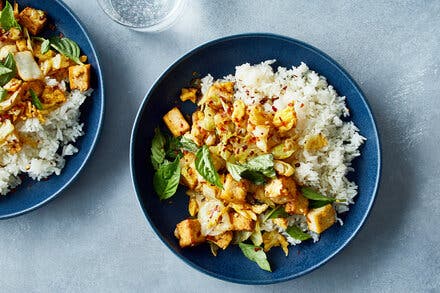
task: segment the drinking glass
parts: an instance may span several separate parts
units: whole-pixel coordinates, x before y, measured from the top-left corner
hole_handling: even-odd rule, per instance
[[[161,31],[168,28],[176,21],[183,11],[186,4],[186,0],[98,0],[99,5],[109,17],[118,23],[134,30],[149,32],[154,32]]]

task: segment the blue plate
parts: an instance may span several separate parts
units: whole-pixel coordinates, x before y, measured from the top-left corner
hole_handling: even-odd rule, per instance
[[[4,196],[0,196],[0,219],[16,216],[30,211],[39,207],[53,199],[73,181],[83,167],[90,156],[95,145],[100,131],[103,118],[104,108],[104,90],[101,71],[97,55],[90,39],[87,33],[75,14],[62,2],[57,0],[37,1],[28,0],[24,1],[18,1],[21,9],[28,5],[43,10],[47,12],[51,23],[55,24],[57,32],[48,30],[42,34],[51,35],[55,35],[61,33],[78,43],[83,53],[88,56],[88,61],[92,66],[92,87],[94,90],[93,94],[87,99],[81,107],[81,115],[80,120],[84,125],[85,134],[74,144],[80,151],[73,156],[67,157],[66,164],[64,168],[59,176],[53,175],[46,180],[38,182],[25,177],[22,184],[13,191]]]
[[[203,45],[193,50],[178,60],[162,74],[146,96],[138,113],[131,137],[131,167],[133,182],[141,206],[151,226],[166,246],[189,265],[207,274],[224,280],[246,284],[268,284],[289,280],[309,272],[319,267],[340,251],[354,236],[362,226],[372,206],[378,186],[380,174],[380,147],[375,123],[368,105],[361,91],[345,70],[328,56],[312,46],[291,38],[270,34],[244,34],[219,39]],[[154,127],[162,124],[162,116],[179,102],[180,88],[187,86],[194,72],[198,72],[203,76],[210,72],[216,79],[234,72],[235,66],[248,62],[257,63],[268,59],[277,59],[277,65],[288,67],[299,65],[301,61],[305,62],[311,69],[326,77],[340,95],[346,96],[351,115],[351,120],[359,127],[360,133],[368,139],[361,149],[362,155],[353,162],[356,172],[351,175],[359,187],[359,193],[349,212],[343,215],[344,226],[335,225],[320,236],[320,241],[314,244],[310,240],[296,247],[290,247],[289,256],[285,256],[280,248],[274,248],[267,254],[272,267],[272,273],[261,270],[257,265],[244,257],[237,246],[231,246],[224,251],[220,251],[217,257],[213,257],[207,244],[192,248],[182,250],[173,234],[176,223],[188,217],[187,205],[188,201],[184,188],[179,188],[178,193],[169,201],[161,202],[153,190],[152,181],[154,171],[150,163],[149,154]],[[184,103],[183,110],[191,111],[190,107],[186,108]]]

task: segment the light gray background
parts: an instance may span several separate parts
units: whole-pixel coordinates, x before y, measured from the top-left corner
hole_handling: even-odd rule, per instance
[[[415,291],[440,292],[440,228],[439,160],[440,130],[440,1],[333,1],[190,1],[185,14],[171,30],[155,34],[145,34],[131,31],[111,22],[98,7],[96,1],[68,0],[67,4],[76,12],[87,28],[101,56],[101,63],[105,74],[106,98],[106,113],[102,135],[94,155],[76,182],[60,197],[41,209],[20,217],[0,222],[0,292],[122,292],[224,292],[237,291],[248,292],[367,291],[404,292]],[[382,185],[370,217],[356,239],[341,253],[323,267],[296,280],[271,286],[245,286],[224,282],[204,275],[187,266],[167,249],[154,234],[144,218],[132,187],[129,169],[129,136],[136,112],[145,93],[162,71],[177,58],[195,46],[212,39],[236,33],[261,31],[278,33],[297,38],[322,49],[346,68],[365,92],[377,120],[383,147],[383,170]]]

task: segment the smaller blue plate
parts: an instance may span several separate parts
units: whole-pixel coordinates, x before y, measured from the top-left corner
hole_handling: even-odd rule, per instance
[[[379,141],[373,117],[365,99],[359,88],[342,67],[321,51],[300,41],[286,37],[270,34],[244,34],[219,39],[203,45],[193,50],[178,60],[161,75],[144,99],[135,122],[131,139],[131,169],[134,186],[141,206],[147,219],[154,230],[167,247],[188,264],[200,271],[223,280],[246,284],[269,284],[289,280],[314,270],[326,262],[344,248],[362,226],[373,204],[379,182],[381,161]],[[289,257],[285,256],[280,248],[271,249],[267,256],[272,267],[272,273],[261,270],[256,264],[245,258],[237,246],[228,247],[225,251],[220,251],[217,257],[213,257],[207,244],[198,247],[182,249],[173,234],[176,224],[187,217],[188,196],[185,195],[185,189],[181,187],[170,201],[161,202],[153,190],[152,180],[154,172],[149,157],[154,128],[162,124],[162,116],[179,102],[180,88],[187,86],[194,71],[203,76],[210,73],[217,79],[235,71],[235,66],[248,62],[254,64],[270,59],[277,59],[275,66],[292,67],[304,62],[313,70],[326,77],[340,95],[346,96],[351,115],[350,119],[359,127],[361,134],[368,139],[361,149],[362,155],[353,162],[354,172],[350,177],[358,184],[359,192],[354,205],[350,206],[350,211],[342,216],[345,225],[335,225],[323,233],[319,242],[306,241],[300,245],[289,248]],[[187,114],[192,110],[182,107]]]
[[[75,14],[62,2],[58,0],[50,0],[40,1],[24,0],[18,2],[21,9],[27,6],[33,7],[47,12],[50,22],[54,24],[57,31],[52,31],[48,30],[42,33],[53,36],[61,33],[67,37],[77,42],[80,47],[83,54],[87,55],[89,64],[91,64],[93,73],[91,86],[94,90],[92,95],[88,97],[80,109],[81,113],[80,121],[84,124],[83,128],[85,135],[79,138],[74,145],[79,149],[79,152],[72,156],[66,158],[66,164],[59,176],[53,175],[45,180],[39,181],[34,181],[23,175],[23,183],[14,190],[4,196],[0,196],[0,219],[17,216],[35,209],[53,199],[75,179],[89,158],[96,143],[100,131],[103,118],[104,108],[104,91],[102,75],[97,55],[90,39],[87,33]]]

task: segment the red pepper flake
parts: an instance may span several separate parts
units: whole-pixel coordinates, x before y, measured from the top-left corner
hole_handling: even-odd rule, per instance
[[[303,108],[304,107],[304,103],[301,103],[300,107]]]
[[[285,86],[281,89],[284,90],[288,89],[287,88],[287,86]]]
[[[277,112],[278,109],[274,106],[272,106],[272,110],[275,112]]]
[[[260,251],[262,249],[259,247],[255,247],[254,250],[256,252]]]
[[[293,103],[288,103],[289,108],[290,107],[293,107]]]
[[[245,145],[243,147],[243,151],[245,151],[248,147],[249,146]]]
[[[295,167],[297,168],[300,167],[300,163],[295,163]]]

